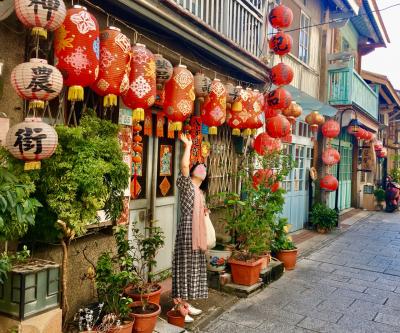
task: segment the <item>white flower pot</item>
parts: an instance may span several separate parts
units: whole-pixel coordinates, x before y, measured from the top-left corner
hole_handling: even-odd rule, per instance
[[[216,271],[214,272],[224,271],[226,267],[227,261],[231,256],[232,254],[233,253],[229,250],[208,250],[206,254],[207,260],[207,269],[210,271]]]

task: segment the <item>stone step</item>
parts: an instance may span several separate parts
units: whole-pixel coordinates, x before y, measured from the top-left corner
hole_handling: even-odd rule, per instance
[[[164,320],[160,318],[159,317],[155,328],[155,329],[153,333],[183,333],[188,332],[184,329],[173,325],[171,325],[167,322]]]

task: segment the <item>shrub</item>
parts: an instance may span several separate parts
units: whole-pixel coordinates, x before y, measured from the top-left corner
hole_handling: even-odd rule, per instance
[[[330,230],[336,226],[337,222],[338,216],[337,212],[333,209],[330,208],[325,205],[320,203],[316,203],[312,208],[311,215],[311,221],[313,225],[317,228]]]

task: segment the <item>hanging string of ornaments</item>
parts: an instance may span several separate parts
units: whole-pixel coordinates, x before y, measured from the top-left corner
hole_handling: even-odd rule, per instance
[[[320,181],[320,187],[326,191],[336,191],[339,185],[337,178],[330,174],[331,168],[332,166],[337,164],[340,160],[340,153],[335,149],[331,146],[332,139],[337,137],[340,133],[340,126],[338,122],[332,119],[330,119],[323,124],[321,129],[324,137],[327,138],[327,148],[323,151],[322,155],[322,159],[324,163],[327,167],[327,174]],[[313,124],[316,126],[318,124]]]

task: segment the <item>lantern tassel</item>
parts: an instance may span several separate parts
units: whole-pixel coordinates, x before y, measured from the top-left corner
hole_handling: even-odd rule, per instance
[[[114,94],[109,94],[104,97],[103,104],[104,107],[109,108],[107,107],[117,106],[118,99],[116,95]]]
[[[216,126],[213,126],[209,127],[209,129],[208,134],[211,135],[217,135],[217,128]]]
[[[236,128],[234,128],[232,132],[232,135],[235,136],[240,136],[241,132],[240,129]]]
[[[144,109],[142,108],[137,108],[133,110],[132,115],[132,119],[135,121],[144,121],[145,116]]]
[[[40,100],[31,100],[29,103],[29,109],[44,109],[45,103],[44,101]]]
[[[174,131],[181,131],[182,129],[182,122],[175,122],[174,121],[173,126]]]
[[[241,112],[243,108],[242,103],[239,101],[237,101],[232,104],[232,108],[231,110],[235,112]]]
[[[251,134],[251,129],[247,129],[249,128],[245,129],[243,132],[243,135],[244,137],[252,135]]]
[[[252,135],[256,135],[257,133],[257,129],[253,129],[252,131]]]
[[[31,32],[32,37],[33,36],[37,36],[42,37],[45,39],[47,39],[47,30],[42,27],[34,27]]]
[[[83,101],[84,97],[84,90],[82,86],[75,85],[70,87],[69,86],[68,95],[68,100],[71,101]]]

